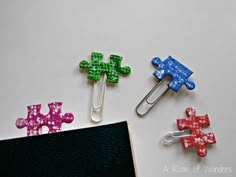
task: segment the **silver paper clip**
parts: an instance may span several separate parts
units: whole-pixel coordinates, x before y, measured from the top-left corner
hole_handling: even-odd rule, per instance
[[[184,130],[182,131],[176,131],[170,132],[165,134],[162,139],[164,143],[165,144],[167,145],[175,143],[179,141],[180,139],[180,138],[184,137],[189,136],[191,135],[189,131],[188,130]]]
[[[172,89],[173,91],[178,92],[182,85],[186,85],[187,89],[191,90],[195,88],[195,86],[194,82],[193,82],[188,79],[191,75],[193,72],[175,59],[173,57],[169,56],[168,58],[163,61],[158,57],[154,57],[152,60],[152,64],[158,66],[158,67],[153,74],[154,76],[160,80],[160,81],[143,99],[137,106],[136,108],[136,112],[139,116],[143,116],[147,114],[157,103],[163,95],[167,92],[168,88]],[[162,87],[163,86],[165,87],[159,91],[160,93],[157,98],[152,101],[150,101],[150,99],[154,94],[156,91],[158,87]],[[167,84],[165,84],[166,76],[170,76],[172,81]],[[146,110],[144,111],[139,111],[140,107],[144,107],[142,108]]]
[[[143,116],[147,114],[158,102],[161,98],[168,90],[169,87],[168,87],[167,83],[169,79],[167,76],[165,79],[163,79],[155,85],[151,91],[147,94],[137,106],[136,108],[136,112],[139,116]],[[154,100],[153,101],[153,97],[156,96]],[[160,87],[162,89],[156,89]],[[156,92],[157,94],[157,95],[155,94]],[[141,111],[139,110],[142,109]]]
[[[95,122],[101,122],[102,120],[102,115],[103,107],[104,97],[106,89],[106,78],[104,74],[102,74],[100,80],[94,82],[93,91],[91,107],[91,113],[90,111],[91,120]]]

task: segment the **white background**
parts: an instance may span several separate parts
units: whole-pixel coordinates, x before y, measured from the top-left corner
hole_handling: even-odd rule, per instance
[[[143,1],[127,0],[85,0],[56,0],[20,0],[0,0],[0,108],[1,112],[0,125],[0,140],[25,136],[27,130],[15,128],[15,122],[18,117],[26,117],[27,113],[26,105],[42,103],[42,113],[46,114],[48,110],[47,104],[54,101],[63,101],[63,112],[73,112],[75,116],[74,122],[69,125],[63,124],[63,129],[68,130],[105,124],[127,120],[129,124],[137,173],[139,177],[176,176],[236,176],[235,159],[236,139],[235,128],[235,60],[236,34],[236,3],[232,0],[225,1],[215,0],[147,0]],[[122,65],[131,65],[132,73],[127,77],[121,77],[119,83],[114,87],[107,87],[104,105],[103,122],[98,124],[90,122],[89,115],[92,87],[87,80],[86,73],[80,72],[78,65],[82,59],[88,59],[91,51],[98,51],[103,53],[107,62],[109,54],[114,53],[123,56]],[[151,57],[158,56],[164,59],[169,55],[173,56],[187,66],[195,73],[189,78],[197,84],[195,90],[189,91],[183,86],[177,95],[169,92],[145,118],[138,118],[135,112],[135,107],[145,95],[157,82],[152,73],[157,69],[151,65]],[[166,147],[160,141],[164,133],[177,129],[176,119],[185,117],[185,109],[189,106],[195,106],[198,115],[209,114],[211,126],[203,130],[207,132],[214,132],[218,143],[208,146],[208,156],[200,159],[194,149],[183,150],[181,143]],[[206,168],[215,168],[214,172],[209,172]],[[200,170],[195,173],[192,169],[196,167]]]

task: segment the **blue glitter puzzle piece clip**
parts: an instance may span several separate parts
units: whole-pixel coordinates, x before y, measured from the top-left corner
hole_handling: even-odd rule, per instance
[[[154,76],[161,80],[167,75],[170,75],[172,78],[172,80],[169,84],[168,82],[168,87],[177,92],[183,84],[190,90],[191,90],[195,88],[195,83],[189,80],[188,79],[193,72],[179,62],[175,59],[170,56],[168,58],[163,61],[158,57],[153,58],[152,60],[152,64],[158,66],[157,70],[153,73]]]

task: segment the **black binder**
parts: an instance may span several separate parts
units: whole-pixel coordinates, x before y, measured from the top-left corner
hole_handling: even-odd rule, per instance
[[[132,155],[127,122],[122,122],[113,124],[81,129],[37,136],[19,138],[0,141],[0,162],[1,176],[6,177],[135,177],[135,173]]]

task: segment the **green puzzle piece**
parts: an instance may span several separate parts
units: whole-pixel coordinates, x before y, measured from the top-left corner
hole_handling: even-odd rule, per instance
[[[91,57],[91,61],[90,63],[85,60],[81,61],[80,64],[80,68],[84,69],[88,69],[88,74],[87,78],[93,80],[100,80],[101,75],[104,70],[105,70],[104,65],[102,61],[103,57],[103,54],[102,53],[92,52]]]
[[[110,62],[106,64],[108,65],[106,73],[107,73],[107,80],[105,81],[112,83],[118,83],[120,75],[121,74],[127,75],[130,74],[131,70],[130,67],[126,66],[122,67],[121,66],[122,57],[117,55],[110,55]]]
[[[117,55],[110,55],[110,61],[111,62],[107,63],[102,62],[103,56],[103,54],[102,53],[92,52],[91,56],[91,60],[90,64],[89,62],[84,60],[80,62],[80,68],[83,69],[88,69],[88,74],[87,78],[95,81],[100,80],[101,76],[101,75],[104,71],[107,75],[107,77],[106,81],[112,83],[118,83],[119,81],[120,74],[128,75],[131,71],[130,67],[126,66],[122,67],[121,66],[122,57]]]

